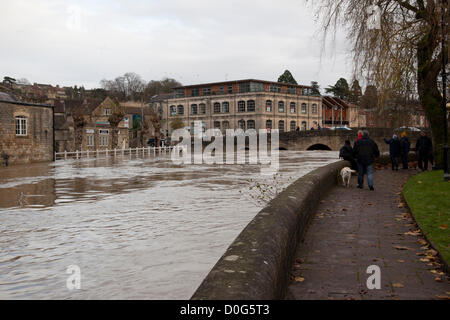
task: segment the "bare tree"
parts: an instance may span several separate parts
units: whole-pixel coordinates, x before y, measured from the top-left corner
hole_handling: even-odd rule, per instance
[[[121,76],[117,77],[113,80],[108,80],[104,79],[99,82],[102,88],[109,91],[114,94],[118,99],[123,100],[129,99],[138,100],[142,97],[146,84],[141,78],[140,76],[135,73],[129,72]]]
[[[400,92],[404,95],[410,95],[413,100],[417,93],[430,123],[437,150],[437,163],[442,163],[443,127],[444,115],[442,111],[442,98],[438,84],[438,79],[442,66],[442,54],[448,62],[448,51],[444,52],[440,49],[440,44],[443,34],[447,35],[448,31],[441,32],[441,12],[445,7],[446,11],[445,21],[450,21],[449,3],[445,0],[316,0],[313,4],[318,6],[318,14],[322,17],[324,34],[324,41],[330,34],[335,34],[338,27],[344,26],[348,32],[348,38],[351,42],[355,77],[366,77],[369,83],[375,84],[379,90],[379,105],[383,107],[383,102],[393,95]]]
[[[117,148],[118,144],[118,126],[123,119],[125,115],[125,111],[123,106],[120,105],[118,101],[112,101],[111,105],[112,109],[112,113],[111,114],[108,118],[108,120],[112,129],[112,137],[111,148],[113,149]]]

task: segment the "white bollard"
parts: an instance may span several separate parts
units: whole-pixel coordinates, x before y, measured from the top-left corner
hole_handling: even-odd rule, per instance
[[[89,148],[87,151],[87,158],[89,158]]]
[[[67,160],[67,151],[64,151],[64,159]]]
[[[115,147],[114,152],[114,158],[118,157],[117,156],[117,150]]]
[[[76,158],[78,161],[79,157],[78,150],[76,150]]]

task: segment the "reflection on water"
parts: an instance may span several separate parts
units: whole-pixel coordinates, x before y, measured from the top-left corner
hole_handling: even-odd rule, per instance
[[[115,159],[71,161],[0,168],[0,299],[188,299],[233,240],[261,208],[238,192],[248,186],[248,179],[261,179],[259,167],[246,165],[175,165],[166,157],[125,160]],[[337,152],[281,152],[280,157],[281,179],[297,178],[318,167],[337,160]],[[78,265],[81,269],[81,290],[70,291],[66,287],[68,265]]]

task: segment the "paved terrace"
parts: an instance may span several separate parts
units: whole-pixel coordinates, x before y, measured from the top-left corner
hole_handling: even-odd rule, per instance
[[[442,268],[438,262],[425,260],[426,244],[421,236],[414,233],[418,228],[402,203],[401,195],[402,187],[409,177],[414,174],[415,170],[393,172],[389,170],[376,170],[375,175],[375,192],[368,191],[366,180],[364,190],[356,189],[356,177],[352,177],[352,187],[347,189],[342,186],[334,187],[320,205],[303,241],[299,246],[292,271],[292,279],[286,299],[440,299],[450,290],[449,278],[439,273]],[[365,272],[370,265],[378,265],[381,269],[381,290],[367,290],[366,282],[370,275]]]

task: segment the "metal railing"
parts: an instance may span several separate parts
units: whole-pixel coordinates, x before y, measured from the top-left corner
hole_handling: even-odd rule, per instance
[[[183,150],[182,146],[169,146],[167,147],[141,147],[122,149],[105,149],[87,150],[83,150],[71,152],[66,151],[62,152],[55,152],[55,160],[82,159],[98,159],[125,157],[127,156],[131,158],[133,156],[143,156],[141,157],[169,154],[174,150]]]

